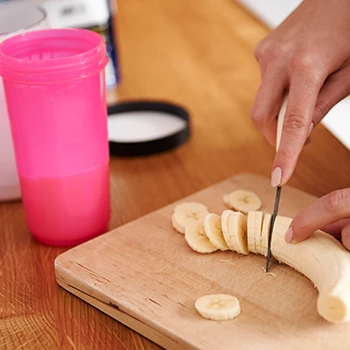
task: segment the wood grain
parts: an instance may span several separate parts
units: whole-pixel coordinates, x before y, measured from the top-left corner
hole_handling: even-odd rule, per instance
[[[275,262],[271,264],[270,271],[276,274],[275,278],[264,273],[265,257],[252,254],[246,256],[228,251],[209,254],[198,254],[190,249],[183,236],[172,229],[171,218],[174,207],[178,201],[118,228],[59,256],[55,261],[57,281],[64,288],[167,349],[228,350],[235,348],[243,350],[256,349],[309,349],[315,347],[320,350],[333,349],[345,350],[350,347],[350,324],[330,324],[318,315],[316,306],[317,292],[312,283],[295,270]],[[195,201],[205,204],[211,212],[219,214],[227,208],[223,201],[223,195],[242,188],[255,192],[261,199],[263,204],[261,210],[266,213],[273,212],[274,190],[270,185],[269,179],[252,174],[241,174],[202,190],[179,201]],[[195,311],[194,304],[197,299],[205,294],[234,294],[240,301],[242,311],[240,316],[232,321],[216,322],[205,320]],[[285,186],[279,210],[280,215],[292,217],[317,198]]]
[[[109,101],[140,99],[157,99],[168,100],[183,105],[190,111],[193,135],[187,144],[170,152],[142,158],[111,158],[111,186],[112,216],[109,229],[115,228],[183,197],[241,172],[253,172],[269,176],[273,157],[275,152],[254,127],[249,118],[250,109],[260,81],[260,74],[253,56],[253,49],[256,43],[267,34],[268,30],[232,0],[159,1],[119,0],[116,29],[121,71],[121,84],[108,97]],[[55,349],[157,349],[157,346],[57,286],[54,275],[54,259],[65,250],[41,245],[32,238],[26,226],[21,202],[0,204],[0,348],[9,349],[23,348],[28,349],[48,348]],[[350,154],[323,126],[318,126],[312,134],[312,141],[304,150],[290,185],[318,196],[350,185]]]

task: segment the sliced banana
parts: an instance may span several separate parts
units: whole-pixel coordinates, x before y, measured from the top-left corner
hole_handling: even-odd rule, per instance
[[[240,314],[241,310],[239,300],[234,296],[226,294],[214,294],[203,296],[196,300],[195,307],[199,314],[204,318],[219,321],[228,320],[232,319],[236,317]]]
[[[268,239],[271,222],[272,215],[268,213],[264,215],[260,239],[256,241],[256,245],[257,253],[267,256],[268,244]]]
[[[260,242],[261,230],[262,232],[263,213],[260,211],[250,211],[248,212],[247,221],[247,229],[248,245],[248,249],[250,252],[257,253],[256,247],[256,243],[259,239]]]
[[[202,221],[194,221],[187,226],[185,232],[185,239],[188,245],[195,251],[199,253],[210,253],[214,252],[219,249],[213,245],[208,238],[205,233],[204,229],[204,225]]]
[[[242,254],[248,254],[247,235],[247,221],[245,215],[240,212],[235,212],[231,210],[224,210],[221,216],[221,222],[224,238],[227,244],[230,249]]]
[[[214,213],[209,213],[204,219],[204,227],[205,233],[208,238],[213,245],[222,251],[229,250],[229,248],[226,243],[225,238],[224,240],[221,224],[221,217],[218,215]]]
[[[208,209],[205,205],[197,202],[185,202],[175,206],[174,211],[172,215],[172,224],[175,229],[179,232],[184,234],[187,226],[191,223],[196,221],[200,221],[204,220],[205,216],[209,214]]]
[[[226,205],[230,208],[243,213],[246,214],[250,211],[255,211],[260,209],[262,204],[261,200],[257,194],[251,191],[241,189],[232,192],[228,194],[224,195],[223,199]]]

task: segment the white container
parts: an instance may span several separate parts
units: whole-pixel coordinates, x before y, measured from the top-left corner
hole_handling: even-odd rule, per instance
[[[2,80],[0,77],[0,201],[6,201],[20,199],[21,195],[20,186],[17,171],[10,127],[3,88]],[[27,2],[12,1],[7,3],[0,2],[0,43],[7,38],[20,33],[32,30],[48,28],[45,11],[37,6],[33,3]]]
[[[117,10],[116,0],[47,0],[41,3],[47,14],[51,28],[81,28],[93,30],[103,36],[107,46],[107,53],[109,60],[105,70],[106,86],[108,90],[115,88],[118,82],[116,68],[113,63],[114,59],[114,55],[111,51],[114,45],[113,33],[111,33],[112,29],[110,26],[111,16],[116,14]],[[115,46],[113,51],[116,51]]]

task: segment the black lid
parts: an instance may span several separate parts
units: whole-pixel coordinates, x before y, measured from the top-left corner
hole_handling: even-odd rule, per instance
[[[186,142],[190,136],[189,113],[183,108],[177,105],[167,102],[149,101],[136,101],[134,102],[124,102],[108,107],[108,122],[109,144],[110,154],[120,156],[139,156],[152,154],[172,149]]]

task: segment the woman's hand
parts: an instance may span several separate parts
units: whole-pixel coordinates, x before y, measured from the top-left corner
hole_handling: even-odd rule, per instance
[[[284,93],[288,91],[288,103],[280,145],[273,164],[272,186],[284,185],[292,175],[301,151],[313,128],[317,125],[333,106],[350,93],[350,0],[304,0],[298,8],[276,29],[256,46],[255,54],[260,66],[262,81],[252,109],[252,119],[271,145],[275,146],[276,136],[277,116],[282,104]],[[320,228],[342,240],[345,247],[350,250],[350,188],[333,192],[321,198],[298,214],[294,219],[286,235],[286,242],[300,242]]]
[[[275,146],[276,132],[276,118],[282,103],[284,91],[288,90],[289,98],[280,145],[273,164],[272,185],[276,186],[285,184],[293,174],[298,159],[304,145],[314,126],[318,124],[331,108],[350,93],[350,0],[304,0],[298,8],[277,28],[256,46],[255,54],[260,66],[262,82],[256,97],[252,111],[252,118],[261,132],[271,144]],[[322,211],[313,210],[314,213],[322,215]]]
[[[299,213],[294,219],[286,234],[285,238],[288,243],[293,242],[299,242],[307,238],[315,231],[320,228],[325,231],[340,239],[345,247],[350,251],[350,187],[332,192],[319,199],[310,206]]]

